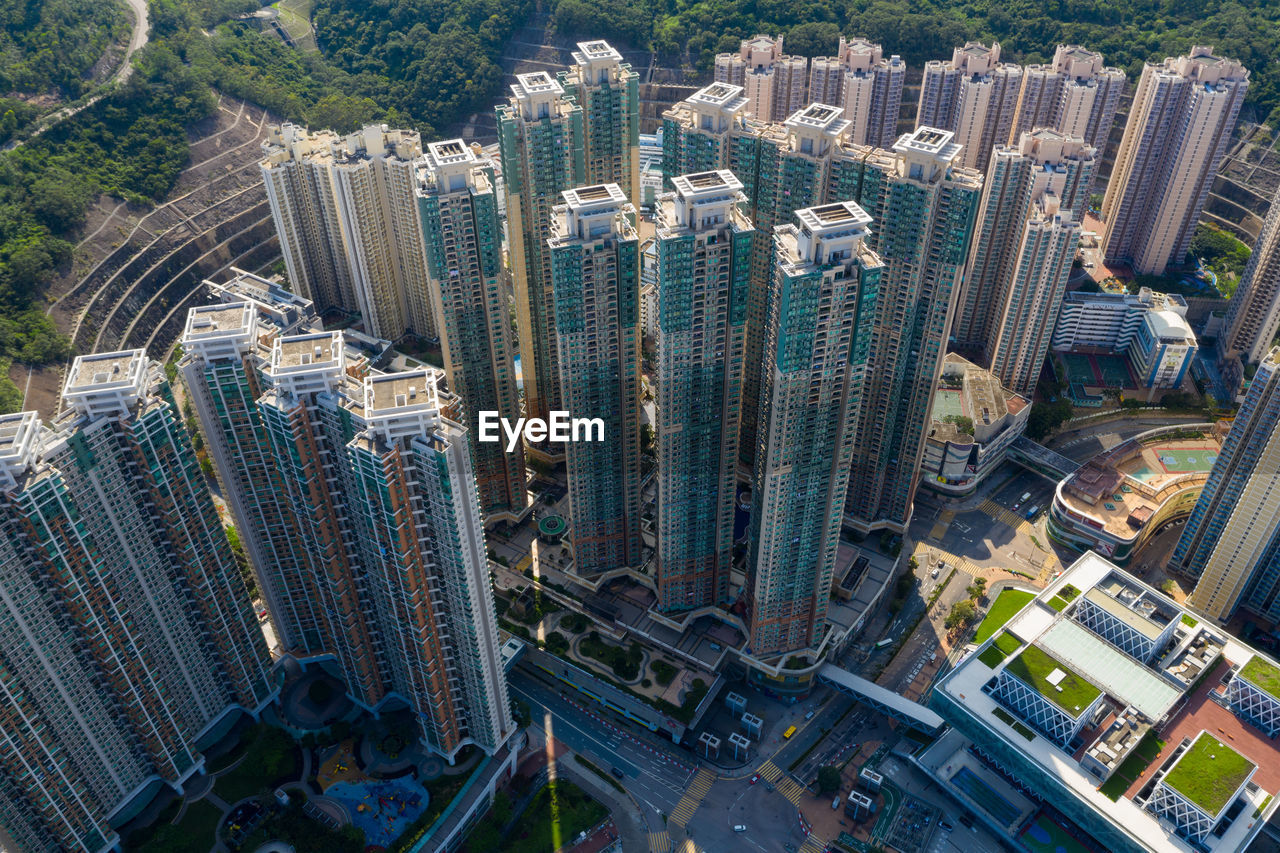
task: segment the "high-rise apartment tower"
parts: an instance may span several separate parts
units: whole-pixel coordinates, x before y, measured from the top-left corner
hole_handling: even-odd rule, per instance
[[[775,230],[776,273],[772,280],[764,358],[757,461],[754,472],[748,572],[748,652],[767,660],[791,651],[815,648],[821,639],[830,592],[850,464],[871,342],[869,315],[875,314],[882,263],[866,245],[871,218],[854,203],[846,202],[797,211],[795,224],[784,225]]]
[[[1053,128],[1068,137],[1080,138],[1099,152],[1105,151],[1117,107],[1126,82],[1126,75],[1121,69],[1106,66],[1100,54],[1075,45],[1058,45],[1052,63],[1025,65],[1014,125],[1008,143],[1016,146],[1024,134],[1041,128]]]
[[[462,139],[428,144],[416,189],[433,300],[438,302],[441,345],[450,391],[461,398],[481,509],[486,519],[515,519],[523,516],[528,505],[523,446],[507,451],[506,443],[478,441],[480,413],[490,412],[514,422],[522,415],[516,381],[507,292],[502,273],[502,226],[498,211],[493,162],[478,156]]]
[[[1244,363],[1259,363],[1280,334],[1280,191],[1272,203],[1239,284],[1228,306],[1225,329],[1217,339],[1221,356],[1226,359],[1238,359]]]
[[[1166,58],[1160,65],[1147,64],[1140,77],[1102,206],[1103,244],[1106,259],[1129,263],[1137,273],[1159,275],[1168,267],[1182,264],[1209,191],[1223,157],[1248,87],[1249,72],[1238,62],[1213,55],[1213,48],[1196,46],[1187,56]]]
[[[583,110],[547,72],[517,74],[510,101],[496,108],[499,148],[505,192],[509,259],[517,312],[517,323],[526,417],[547,420],[552,410],[562,410],[549,252],[545,243],[553,224],[552,208],[559,202],[561,193],[582,183],[585,174]],[[554,455],[564,452],[562,447],[546,443],[539,450]]]
[[[742,86],[749,102],[748,111],[760,121],[781,121],[806,104],[808,60],[803,57],[783,54],[783,38],[758,35],[751,39],[742,41],[738,52],[719,54],[715,57],[714,78],[716,82]]]
[[[237,709],[256,713],[275,693],[267,648],[228,541],[160,366],[140,349],[78,357],[70,368],[62,395],[65,413],[50,430],[33,411],[0,416],[0,711],[5,735],[0,740],[0,834],[7,849],[101,851],[117,848],[116,816],[146,806],[158,780],[176,789],[204,767],[201,750],[224,734]]]
[[[567,96],[574,98],[583,110],[585,171],[580,180],[582,184],[618,183],[634,205],[640,203],[639,154],[639,104],[638,75],[622,58],[621,54],[606,41],[578,42],[570,70],[558,75]]]
[[[570,531],[576,572],[585,575],[641,564],[640,489],[640,246],[634,223],[635,210],[617,183],[565,190],[548,243],[550,249],[560,376],[564,405],[570,417],[603,421],[603,437],[593,432],[590,426],[565,444],[570,508]]]
[[[953,131],[956,143],[963,147],[958,165],[980,170],[986,168],[992,148],[1007,141],[1014,123],[1023,75],[1020,65],[1000,62],[1001,49],[997,42],[988,48],[975,41],[954,49],[951,61],[931,61],[925,64],[916,122],[916,128],[929,127]]]
[[[985,353],[985,362],[1003,385],[1029,398],[1039,376],[1041,363],[1048,349],[1076,249],[1096,161],[1096,151],[1085,142],[1047,127],[1023,135],[1017,146],[996,145],[986,171],[982,202],[965,284],[953,327],[953,339],[958,347]]]
[[[878,528],[902,533],[909,520],[930,421],[930,413],[947,345],[949,323],[965,267],[982,189],[982,173],[959,166],[961,152],[952,132],[923,127],[901,137],[891,151],[853,146],[843,150],[831,165],[826,198],[853,198],[875,221],[865,242],[882,260],[877,311],[870,320],[871,347],[846,502],[846,523],[865,533]]]
[[[760,237],[741,209],[746,201],[741,182],[728,169],[674,177],[674,192],[659,197],[656,242],[658,274],[658,374],[657,429],[658,451],[658,607],[665,611],[682,611],[726,602],[732,561],[737,461],[747,313],[752,241]]]
[[[838,105],[844,109],[844,118],[850,121],[849,140],[854,143],[886,148],[891,147],[898,137],[898,121],[906,72],[906,63],[897,54],[884,59],[881,46],[859,38],[848,41],[841,35],[837,54],[833,57],[815,57],[810,62],[809,85],[809,102]]]
[[[432,369],[384,373],[343,333],[291,329],[270,320],[271,304],[245,300],[192,309],[183,343],[188,353],[183,368],[199,416],[250,555],[284,555],[296,560],[292,565],[257,567],[261,576],[279,575],[272,614],[290,636],[289,650],[301,658],[330,658],[338,665],[354,702],[373,710],[404,702],[414,711],[424,743],[449,758],[468,742],[496,751],[514,731],[499,654],[481,514],[464,426],[458,421],[458,400],[438,389],[441,373]],[[265,535],[295,538],[305,546],[291,554],[260,540]],[[257,389],[256,415],[244,401]]]
[[[1198,580],[1189,600],[1199,611],[1224,622],[1241,604],[1271,620],[1280,616],[1280,491],[1280,348],[1272,350],[1260,365],[1227,436],[1171,558],[1171,567]]]
[[[408,333],[430,339],[437,335],[436,319],[427,288],[424,252],[414,196],[415,174],[422,149],[418,133],[373,125],[341,138],[329,131],[311,133],[289,123],[272,130],[263,145],[264,158],[260,164],[290,281],[296,291],[315,302],[320,313],[336,308],[350,312],[358,310],[370,335],[396,341]]]

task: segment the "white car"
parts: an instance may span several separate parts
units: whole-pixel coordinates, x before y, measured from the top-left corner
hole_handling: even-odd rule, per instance
[[[745,832],[747,829],[746,825],[739,824],[734,826],[733,830],[738,833]]]

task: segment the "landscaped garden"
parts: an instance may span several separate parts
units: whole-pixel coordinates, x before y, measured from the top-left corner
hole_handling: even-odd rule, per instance
[[[503,831],[510,818],[510,806],[495,801],[495,806],[467,839],[467,850],[471,853],[483,853],[500,850],[504,853],[551,853],[567,845],[580,833],[596,826],[608,816],[608,810],[573,783],[562,779],[548,783],[530,802],[512,828],[504,836]]]
[[[633,642],[627,647],[610,644],[602,640],[598,632],[593,631],[579,642],[578,650],[582,654],[608,666],[615,676],[625,681],[633,681],[638,677],[640,665],[644,658],[643,651],[638,643]]]
[[[227,773],[218,777],[214,786],[215,793],[230,805],[256,794],[270,793],[280,782],[296,780],[299,769],[299,750],[292,738],[284,730],[260,723],[245,730],[241,736],[240,746],[229,754],[232,758],[242,754],[244,759]]]
[[[1218,815],[1255,767],[1253,763],[1206,732],[1201,734],[1179,759],[1174,767],[1164,777],[1164,784],[1180,793],[1210,815]]]
[[[174,825],[171,821],[181,806],[181,798],[172,801],[151,826],[132,834],[124,848],[139,853],[207,853],[214,843],[215,831],[221,816],[220,810],[208,802],[201,800],[189,804],[180,822]]]
[[[1013,675],[1073,717],[1077,717],[1096,700],[1101,691],[1094,685],[1074,672],[1067,666],[1036,646],[1032,645],[1024,648],[1021,653],[1006,665],[1005,671]]]
[[[1018,612],[1035,597],[1034,593],[1018,589],[1006,588],[1000,593],[992,604],[978,628],[973,641],[980,644],[993,635],[1001,628]]]

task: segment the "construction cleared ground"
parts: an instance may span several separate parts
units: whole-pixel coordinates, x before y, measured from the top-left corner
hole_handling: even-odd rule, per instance
[[[231,265],[255,270],[277,259],[278,247],[257,162],[267,126],[275,120],[258,106],[223,96],[215,114],[190,130],[190,162],[165,201],[156,206],[134,205],[104,195],[90,211],[69,272],[52,283],[48,291],[49,313],[61,330],[72,338],[76,353],[145,346],[154,358],[165,359],[180,333],[187,308],[203,298],[202,279],[216,278]],[[27,392],[24,407],[51,415],[62,380],[63,366],[52,366],[28,373],[26,366],[14,366],[12,379]]]

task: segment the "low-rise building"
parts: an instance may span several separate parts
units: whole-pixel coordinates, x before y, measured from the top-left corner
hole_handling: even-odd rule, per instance
[[[935,684],[929,703],[953,728],[912,760],[977,817],[1020,849],[1041,849],[1048,839],[1062,849],[1078,839],[1085,847],[1127,853],[1222,853],[1246,849],[1275,809],[1274,793],[1280,788],[1280,772],[1269,730],[1235,699],[1238,684],[1275,686],[1280,669],[1249,647],[1092,552],[1079,559],[973,653]],[[1150,641],[1133,656],[1132,635],[1130,627]]]
[[[1152,534],[1171,521],[1190,514],[1221,448],[1222,430],[1218,426],[1203,424],[1159,428],[1137,435],[1089,460],[1057,486],[1048,519],[1048,535],[1056,541],[1081,551],[1093,550],[1124,565]]]
[[[972,493],[981,481],[1002,462],[1010,445],[1023,433],[1030,411],[1030,403],[1026,398],[1003,387],[993,374],[955,354],[947,354],[944,360],[941,380],[935,394],[930,428],[926,438],[922,466],[922,484],[936,491],[951,495],[966,495]]]
[[[1071,292],[1064,297],[1051,345],[1054,352],[1108,353],[1127,356],[1134,379],[1143,388],[1177,388],[1182,384],[1198,352],[1197,339],[1186,319],[1187,303],[1180,295],[1158,293],[1144,287],[1136,294]]]

